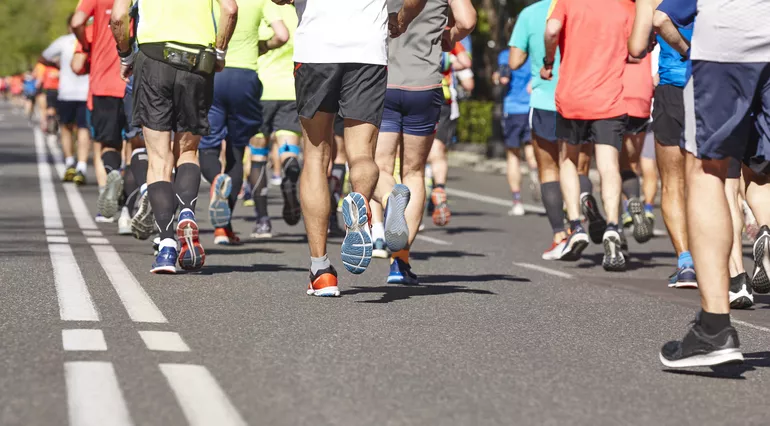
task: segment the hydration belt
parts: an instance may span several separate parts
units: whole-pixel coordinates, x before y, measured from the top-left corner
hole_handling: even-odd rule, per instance
[[[210,47],[195,46],[169,42],[164,43],[150,43],[140,44],[139,50],[147,56],[155,60],[166,63],[178,69],[199,74],[210,75],[214,73],[216,62],[216,53],[214,49]]]

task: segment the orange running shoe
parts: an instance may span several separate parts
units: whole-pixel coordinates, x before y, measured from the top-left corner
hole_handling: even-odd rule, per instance
[[[438,226],[445,226],[450,222],[451,214],[447,204],[447,198],[445,190],[442,188],[433,188],[431,195],[431,199],[434,206],[434,210],[432,216],[434,224]]]
[[[329,267],[318,271],[316,274],[310,274],[310,282],[308,285],[307,294],[322,297],[336,297],[340,296],[340,293],[338,285],[337,273],[333,266],[330,265]]]
[[[241,243],[239,238],[231,229],[225,228],[216,228],[214,234],[214,243],[218,245],[238,245]]]

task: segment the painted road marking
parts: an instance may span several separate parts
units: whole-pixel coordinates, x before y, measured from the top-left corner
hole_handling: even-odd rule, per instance
[[[504,199],[475,193],[452,188],[446,188],[447,195],[462,198],[469,199],[509,208],[512,207],[512,201],[508,199]],[[545,214],[545,209],[541,206],[529,204],[523,204],[525,211],[533,213]]]
[[[108,362],[80,361],[64,363],[70,426],[133,426],[126,403],[118,382],[113,365]]]
[[[46,235],[49,236],[65,236],[66,234],[65,230],[61,229],[46,229]]]
[[[62,229],[63,225],[57,197],[55,192],[50,168],[48,164],[42,133],[37,128],[34,134],[34,143],[37,155],[38,172],[40,183],[41,199],[43,208],[44,222],[45,229]]]
[[[136,322],[155,323],[167,323],[168,321],[121,259],[119,255],[112,246],[93,245],[92,247],[97,256],[98,260],[111,282],[129,315],[132,320]]]
[[[82,233],[87,237],[102,237],[103,235],[101,231],[97,230],[83,230]]]
[[[65,244],[52,244],[48,246],[53,267],[54,279],[59,304],[60,318],[65,321],[99,321],[100,318],[70,246]]]
[[[440,245],[452,245],[452,243],[448,241],[446,241],[436,238],[418,234],[416,237],[416,239],[435,244]]]
[[[179,334],[175,332],[165,331],[139,331],[140,336],[149,350],[156,351],[183,352],[188,352],[191,350]]]
[[[748,327],[756,330],[770,333],[770,328],[765,327],[752,324],[744,321],[738,320],[733,318],[730,322],[734,323]]]
[[[574,278],[574,276],[568,273],[533,264],[527,263],[513,262],[514,265],[525,268],[537,271],[556,276],[563,278],[570,279]]]
[[[49,243],[68,244],[68,238],[65,236],[47,236],[47,242]]]
[[[96,329],[66,329],[62,331],[62,339],[63,349],[66,351],[107,351],[107,345],[102,330]]]
[[[88,237],[86,241],[90,244],[97,245],[109,245],[110,243],[108,239],[107,238],[99,237]]]
[[[190,425],[195,426],[244,426],[247,424],[235,408],[208,369],[200,365],[177,364],[160,364],[160,368],[170,385]]]

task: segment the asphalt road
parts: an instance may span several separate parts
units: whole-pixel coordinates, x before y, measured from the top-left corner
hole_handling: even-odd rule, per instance
[[[93,223],[97,193],[94,184],[79,189],[59,182],[61,158],[55,143],[35,134],[25,119],[5,105],[0,105],[0,410],[0,425],[409,425],[598,425],[767,424],[766,402],[770,381],[770,297],[760,296],[753,310],[732,313],[747,361],[743,366],[672,372],[658,362],[658,350],[666,340],[682,337],[698,306],[698,292],[665,287],[675,260],[667,237],[657,237],[642,247],[631,241],[632,258],[626,274],[602,271],[600,246],[590,246],[581,262],[544,262],[539,255],[548,243],[548,221],[537,213],[516,219],[506,215],[508,194],[503,177],[451,169],[450,193],[452,224],[440,229],[429,223],[413,254],[413,268],[423,278],[421,287],[386,285],[387,262],[376,260],[362,277],[340,272],[341,299],[306,297],[308,257],[302,226],[288,227],[277,217],[273,223],[279,235],[269,241],[247,241],[239,247],[215,247],[205,211],[207,187],[202,188],[198,211],[207,250],[206,266],[201,272],[158,277],[148,273],[153,256],[149,242],[116,236],[116,225]],[[233,225],[244,237],[250,233],[253,212],[240,206]],[[279,193],[272,188],[271,213],[280,215]],[[329,254],[339,266],[338,241],[332,241]]]

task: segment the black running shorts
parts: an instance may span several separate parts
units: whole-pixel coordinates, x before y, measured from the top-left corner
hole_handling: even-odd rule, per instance
[[[685,115],[683,88],[670,85],[660,85],[655,88],[653,101],[652,124],[652,129],[655,135],[657,142],[664,146],[681,146],[683,135]]]
[[[626,124],[625,135],[637,135],[644,132],[647,132],[649,127],[649,117],[644,118],[640,117],[633,117],[629,116]]]
[[[93,96],[93,107],[91,119],[91,123],[93,127],[94,140],[101,143],[107,147],[113,148],[119,151],[122,149],[123,133],[126,126],[126,120],[124,110],[124,104],[122,98],[107,96]]]
[[[628,116],[624,115],[612,118],[592,120],[568,119],[559,114],[557,117],[557,136],[560,140],[564,140],[571,144],[576,145],[589,141],[599,144],[613,146],[620,151],[622,147],[624,133],[625,133]]]
[[[301,128],[299,122],[299,118],[297,110],[296,102],[285,100],[281,101],[271,100],[261,101],[262,107],[262,115],[263,123],[261,129],[261,133],[268,139],[274,132],[282,130],[301,134]]]
[[[342,117],[372,124],[378,128],[381,123],[387,84],[387,67],[383,65],[352,63],[337,64],[331,63],[295,63],[295,84],[298,115],[304,118],[313,118],[316,112],[337,113]]]

